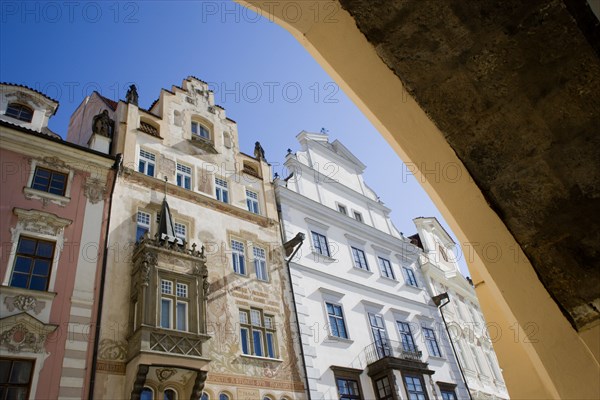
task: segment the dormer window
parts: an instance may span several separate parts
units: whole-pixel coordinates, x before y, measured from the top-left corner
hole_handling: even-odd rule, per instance
[[[193,137],[201,138],[207,140],[211,139],[210,138],[210,132],[208,128],[196,121],[192,121],[191,125],[191,129]]]
[[[30,108],[21,104],[15,103],[10,103],[7,108],[5,114],[6,115],[24,122],[31,122],[33,115],[33,110]]]

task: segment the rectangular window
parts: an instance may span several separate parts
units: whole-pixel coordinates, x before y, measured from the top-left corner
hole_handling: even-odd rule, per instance
[[[174,225],[174,230],[176,237],[187,241],[187,226],[184,224],[175,222]]]
[[[366,270],[368,271],[369,269],[364,251],[360,249],[351,246],[353,257],[355,267]]]
[[[378,257],[378,259],[381,275],[387,278],[394,279],[395,279],[395,277],[390,261],[384,258],[380,257]]]
[[[225,180],[218,178],[215,177],[215,186],[216,196],[217,200],[221,201],[225,203],[229,203],[228,186],[228,182]]]
[[[246,275],[245,256],[245,249],[244,244],[240,242],[235,240],[231,240],[232,255],[232,259],[234,272],[242,275]]]
[[[34,367],[34,361],[25,359],[12,359],[4,357],[0,359],[0,400],[23,399],[28,399]]]
[[[343,214],[346,215],[347,215],[347,208],[344,206],[340,204],[338,204],[337,207],[338,207],[338,211]]]
[[[428,400],[421,378],[418,376],[409,375],[405,375],[404,377],[408,396],[409,400]]]
[[[140,148],[138,166],[138,172],[145,174],[149,176],[154,176],[155,164],[155,155]]]
[[[276,333],[272,315],[263,315],[262,310],[256,309],[250,310],[240,310],[240,336],[241,346],[243,354],[252,355],[261,357],[276,358]]]
[[[414,272],[411,268],[405,267],[403,267],[403,269],[405,280],[407,284],[415,287],[419,287],[418,286]]]
[[[440,357],[442,356],[436,339],[434,330],[429,328],[422,327],[422,330],[428,351],[431,356]]]
[[[346,329],[345,324],[342,308],[340,305],[330,303],[326,303],[331,335],[337,337],[347,339],[348,337]]]
[[[362,214],[356,211],[353,211],[354,218],[358,221],[361,222],[363,222]]]
[[[190,190],[192,185],[192,171],[190,167],[182,164],[177,163],[177,173],[176,177],[178,186]]]
[[[442,400],[457,400],[457,398],[455,392],[450,390],[441,390]]]
[[[149,213],[138,211],[137,214],[137,222],[136,237],[136,241],[139,241],[146,233],[150,234],[150,223],[151,217]]]
[[[390,384],[389,378],[387,376],[380,379],[375,382],[376,390],[377,400],[394,400],[393,392],[392,388]]]
[[[64,196],[66,190],[67,178],[67,174],[36,166],[31,186],[34,189],[42,191],[61,196]]]
[[[362,399],[357,381],[353,379],[341,378],[336,378],[336,383],[340,400]]]
[[[55,243],[49,241],[26,237],[21,236],[18,241],[13,271],[10,282],[10,286],[24,288],[32,290],[45,291],[48,289],[49,280],[55,249]]]
[[[189,306],[188,293],[189,285],[184,283],[165,279],[161,279],[160,286],[161,295],[160,322],[160,327],[167,329],[175,329],[181,331],[188,331],[188,310]]]
[[[407,352],[414,353],[418,352],[417,346],[415,345],[410,326],[407,322],[396,321],[401,340],[403,350]]]
[[[257,279],[259,280],[266,281],[268,280],[267,270],[266,257],[265,250],[257,247],[253,247],[254,263],[255,270]]]
[[[391,350],[388,342],[388,338],[383,318],[380,314],[369,313],[368,315],[375,346],[377,353],[379,359],[391,355]]]
[[[313,247],[315,251],[319,254],[324,255],[328,257],[330,257],[330,253],[329,246],[327,240],[327,238],[323,235],[313,231],[311,232],[313,243]]]
[[[255,214],[260,214],[258,198],[258,194],[252,191],[248,190],[246,190],[246,198],[247,206],[249,211]]]

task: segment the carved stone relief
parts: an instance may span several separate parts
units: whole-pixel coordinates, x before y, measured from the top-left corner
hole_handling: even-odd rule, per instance
[[[56,215],[37,210],[27,210],[16,208],[12,211],[19,219],[16,230],[14,227],[11,231],[14,239],[15,231],[17,236],[19,230],[55,236],[62,235],[64,228],[73,222],[67,219],[61,218]]]
[[[84,196],[89,199],[92,204],[95,204],[105,199],[107,194],[106,182],[96,178],[87,178],[84,187]]]
[[[25,312],[32,310],[37,314],[38,314],[44,309],[46,302],[37,300],[34,296],[21,295],[15,296],[7,296],[4,301],[5,305],[10,313],[16,309]]]

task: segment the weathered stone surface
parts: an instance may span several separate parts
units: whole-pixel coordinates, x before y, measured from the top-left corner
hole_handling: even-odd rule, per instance
[[[576,328],[581,328],[599,318],[600,278],[600,65],[598,54],[598,20],[584,7],[570,0],[505,0],[499,1],[341,0],[342,5],[353,15],[359,28],[439,128],[463,162],[494,209],[504,221],[531,261],[544,285]]]

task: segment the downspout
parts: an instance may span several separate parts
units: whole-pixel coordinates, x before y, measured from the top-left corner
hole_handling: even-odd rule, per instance
[[[432,298],[432,299],[438,308],[442,317],[449,340],[462,377],[470,400],[473,400],[471,393],[458,356],[451,336],[444,315],[442,308],[451,302],[447,293],[443,293]],[[442,304],[440,301],[444,299],[448,300]]]
[[[108,220],[106,225],[105,238],[105,246],[103,254],[103,258],[98,299],[98,307],[96,321],[96,326],[94,340],[94,346],[92,359],[90,383],[89,387],[88,398],[89,400],[93,400],[96,373],[97,369],[97,359],[99,344],[100,327],[103,307],[104,290],[106,275],[109,244],[109,237],[111,217],[111,213],[113,201],[114,189],[115,189],[118,176],[122,163],[122,154],[117,154],[115,162],[112,167],[115,173],[109,199],[110,199],[108,210]]]
[[[296,296],[294,291],[292,278],[290,264],[291,261],[302,246],[304,240],[303,236],[302,239],[296,247],[293,253],[285,260],[290,284],[290,288],[292,295],[293,310],[295,315],[296,323],[296,328],[298,333],[300,349],[300,354],[302,361],[302,365],[304,373],[306,386],[307,395],[308,400],[312,400],[311,395],[308,376],[305,360],[305,356],[303,347],[301,330],[300,327],[296,305]],[[285,235],[283,229],[282,219],[281,214],[281,208],[279,204],[277,204],[277,210],[280,223],[280,230],[282,241],[285,240]]]

